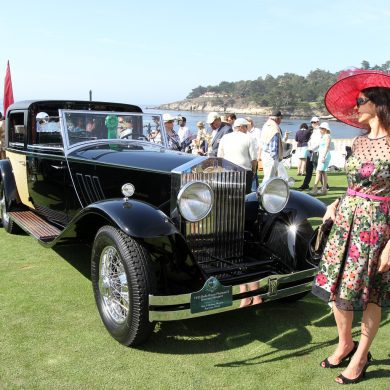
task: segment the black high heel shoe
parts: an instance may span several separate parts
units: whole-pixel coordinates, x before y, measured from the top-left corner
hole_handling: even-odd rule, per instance
[[[352,349],[347,355],[342,358],[338,364],[333,364],[329,362],[328,358],[324,359],[320,364],[321,367],[324,368],[337,368],[345,361],[349,359],[350,360],[352,356],[353,356],[357,349],[359,344],[358,342],[354,341],[354,345]]]
[[[372,356],[370,352],[368,352],[367,359],[367,361],[361,372],[356,378],[352,379],[347,378],[343,375],[341,374],[335,379],[341,379],[342,382],[336,381],[339,384],[355,384],[362,380],[365,376],[366,371],[372,360]]]

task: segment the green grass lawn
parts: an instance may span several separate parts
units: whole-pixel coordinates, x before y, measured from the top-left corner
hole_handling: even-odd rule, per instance
[[[311,295],[297,303],[270,303],[260,306],[203,318],[158,324],[154,333],[147,344],[136,349],[124,347],[111,338],[101,323],[94,301],[89,277],[88,248],[68,247],[52,250],[43,248],[32,238],[26,235],[10,236],[0,229],[0,389],[249,389],[330,389],[339,387],[333,380],[340,370],[320,369],[319,362],[331,353],[338,340],[334,321],[328,306]],[[375,360],[367,373],[367,379],[353,389],[387,389],[389,384],[390,370],[389,340],[390,336],[390,313],[384,312],[382,326],[371,350]],[[330,178],[331,193],[320,200],[331,201],[342,193],[346,183],[344,174],[332,174]],[[359,334],[359,315],[354,324],[354,334]]]

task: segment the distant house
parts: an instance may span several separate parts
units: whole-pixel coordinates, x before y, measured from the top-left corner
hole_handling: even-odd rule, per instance
[[[231,95],[227,94],[224,94],[213,92],[208,91],[201,95],[200,97],[207,98],[215,98],[228,97]]]

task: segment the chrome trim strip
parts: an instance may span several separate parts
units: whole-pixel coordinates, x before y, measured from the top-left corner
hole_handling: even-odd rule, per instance
[[[262,288],[268,285],[270,279],[277,279],[279,285],[282,283],[287,283],[297,281],[314,276],[317,270],[313,267],[312,269],[301,271],[295,273],[279,275],[271,275],[267,277],[251,282],[238,285],[232,286],[232,295],[240,294],[240,292],[245,291],[247,284],[254,283],[258,283],[258,288]],[[149,295],[149,306],[169,306],[174,305],[189,304],[191,299],[191,292],[186,294],[163,296]]]
[[[149,322],[158,321],[169,321],[180,320],[211,315],[228,311],[240,309],[245,307],[258,305],[258,304],[286,297],[308,291],[312,288],[312,281],[303,284],[284,289],[279,290],[277,294],[271,296],[267,293],[252,296],[261,298],[261,302],[257,303],[243,304],[244,299],[238,299],[234,300],[231,306],[221,308],[197,313],[191,313],[190,309],[186,309],[165,311],[155,311],[149,310]],[[314,269],[313,271],[312,270],[314,276]]]

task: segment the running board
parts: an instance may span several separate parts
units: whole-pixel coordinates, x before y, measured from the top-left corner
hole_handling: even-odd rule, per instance
[[[10,218],[25,231],[33,236],[38,239],[44,241],[50,241],[56,238],[62,231],[52,225],[42,218],[31,211],[15,211],[8,213]]]

